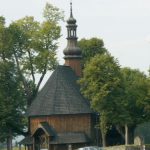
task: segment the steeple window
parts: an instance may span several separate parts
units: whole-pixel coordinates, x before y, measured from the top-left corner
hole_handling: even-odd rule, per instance
[[[72,30],[68,30],[68,37],[76,37],[76,30],[74,29],[70,29]]]
[[[75,36],[74,35],[74,31],[72,29],[71,31],[71,37]]]

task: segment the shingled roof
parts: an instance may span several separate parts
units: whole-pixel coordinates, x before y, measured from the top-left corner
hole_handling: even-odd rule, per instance
[[[46,135],[49,136],[54,136],[52,137],[56,136],[56,132],[52,126],[51,126],[46,122],[40,122],[40,125],[39,123],[38,127],[32,135],[33,136],[39,132],[37,131],[39,131],[43,130]]]
[[[52,74],[45,85],[39,93],[35,99],[32,103],[27,112],[27,115],[30,116],[43,116],[61,114],[79,114],[90,113],[92,112],[90,108],[89,102],[81,95],[79,86],[77,83],[78,78],[75,74],[73,70],[68,66],[58,66],[57,68]]]
[[[90,142],[89,138],[83,133],[59,133],[56,138],[52,141],[51,140],[50,144],[66,144],[69,143],[67,144],[80,143],[86,143]]]
[[[32,145],[33,144],[33,140],[31,136],[28,136],[26,137],[19,142],[20,145],[23,145],[21,144],[26,145]]]

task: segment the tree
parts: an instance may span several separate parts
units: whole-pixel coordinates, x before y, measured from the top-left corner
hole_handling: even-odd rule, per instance
[[[59,10],[60,9],[56,7],[49,3],[46,3],[45,10],[44,8],[43,15],[44,17],[47,21],[56,23],[57,24],[60,20],[64,20],[64,12]]]
[[[11,24],[10,23],[9,30],[11,38],[11,43],[10,50],[13,54],[14,60],[15,60],[15,64],[19,74],[24,90],[27,101],[29,106],[32,102],[36,95],[47,71],[55,69],[58,63],[56,57],[57,41],[60,36],[60,29],[59,22],[62,17],[61,13],[58,8],[55,7],[47,3],[44,12],[45,20],[41,23],[37,21],[35,21],[34,17],[26,17],[22,19],[16,21]],[[37,74],[41,76],[40,77],[38,81],[37,81],[35,77]]]
[[[128,127],[136,126],[138,124],[147,121],[145,120],[149,120],[149,113],[147,113],[147,107],[149,107],[150,105],[150,94],[149,96],[150,83],[147,76],[142,72],[139,71],[139,70],[127,68],[122,68],[121,71],[122,77],[122,81],[124,88],[124,93],[122,96],[123,101],[122,102],[122,108],[125,110],[123,116],[124,114],[122,125],[124,122],[124,125],[126,130],[125,139],[127,145],[128,143]],[[120,122],[121,124],[121,119]]]
[[[120,67],[117,60],[113,58],[110,54],[99,54],[95,56],[88,62],[87,62],[83,71],[83,76],[80,80],[79,82],[81,86],[81,91],[85,97],[91,101],[91,107],[96,111],[100,113],[100,125],[102,136],[103,142],[103,146],[107,145],[106,144],[106,134],[108,130],[109,126],[108,125],[113,122],[117,121],[115,120],[118,114],[117,112],[119,111],[121,101],[120,96],[121,95],[123,91],[121,81]]]
[[[24,127],[24,115],[23,115],[25,110],[24,106],[24,100],[22,91],[18,81],[20,81],[19,80],[15,73],[14,67],[12,62],[4,61],[6,62],[0,62],[0,133],[1,133],[0,137],[0,141],[7,141],[7,149],[10,150],[11,150],[12,144],[12,138],[20,133],[20,134],[23,133]]]
[[[24,121],[23,112],[25,111],[24,104],[23,92],[19,82],[19,79],[15,68],[14,65],[12,54],[9,50],[10,37],[9,34],[8,28],[5,27],[5,19],[4,17],[0,17],[0,133],[1,133],[0,137],[0,141],[7,141],[7,150],[11,149],[12,145],[12,137],[16,135],[20,132],[23,132],[24,126],[24,124],[23,119]]]
[[[25,112],[26,104],[30,105],[35,97],[43,80],[44,77],[48,70],[53,70],[58,64],[56,56],[56,50],[58,45],[57,41],[60,36],[60,29],[59,22],[62,18],[61,11],[55,7],[47,3],[44,11],[49,17],[45,19],[42,23],[35,21],[34,17],[25,17],[16,21],[12,22],[7,28],[5,25],[5,18],[0,16],[0,130],[1,134],[0,136],[0,140],[4,140],[8,139],[8,149],[11,149],[11,142],[12,136],[19,134],[25,135],[24,128],[24,117],[23,113]],[[40,77],[37,82],[36,78],[37,73]]]
[[[78,43],[78,44],[82,51],[83,60],[82,64],[83,62],[83,66],[88,60],[89,62],[91,58],[98,54],[102,54],[107,53],[107,51],[104,47],[104,44],[102,39],[96,38],[93,38],[89,39],[81,39]]]

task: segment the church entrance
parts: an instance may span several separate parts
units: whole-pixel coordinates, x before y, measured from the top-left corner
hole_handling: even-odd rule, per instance
[[[40,129],[40,131],[39,129],[37,133],[36,131],[36,134],[34,136],[34,150],[49,150],[49,136],[46,135],[42,129]]]
[[[50,144],[50,143],[54,138],[55,134],[56,134],[53,128],[46,122],[41,122],[38,127],[35,131],[32,136],[33,138],[33,147],[34,149],[32,150],[52,150]]]

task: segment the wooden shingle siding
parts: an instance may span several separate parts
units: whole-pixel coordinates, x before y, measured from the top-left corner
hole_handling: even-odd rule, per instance
[[[81,114],[79,115],[62,115],[43,117],[30,118],[30,124],[31,130],[31,134],[33,134],[38,127],[38,126],[40,123],[41,122],[48,122],[48,124],[52,126],[56,131],[57,133],[72,132],[83,132],[90,137],[91,135],[91,115],[89,114]]]

